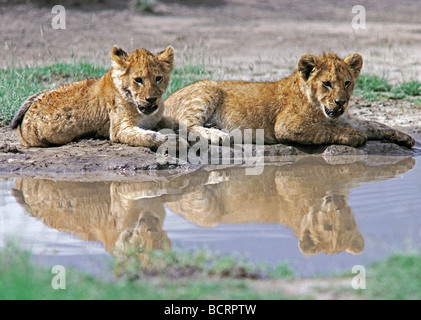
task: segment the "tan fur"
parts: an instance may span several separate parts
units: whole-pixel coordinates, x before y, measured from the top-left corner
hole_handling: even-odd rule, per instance
[[[173,67],[174,53],[171,46],[159,54],[153,54],[146,50],[139,49],[129,54],[115,45],[111,51],[112,67],[102,78],[84,80],[64,85],[51,90],[47,90],[36,94],[26,100],[12,121],[12,126],[17,132],[23,145],[42,147],[65,144],[85,136],[96,136],[108,138],[115,142],[119,142],[135,146],[143,146],[153,148],[157,148],[167,140],[166,136],[153,131],[162,120],[163,108],[162,96],[167,88]],[[141,79],[141,84],[135,81]]]
[[[215,137],[227,138],[228,134],[213,128],[206,128],[205,125],[211,124],[219,128],[231,131],[235,129],[264,129],[265,144],[282,143],[323,144],[343,144],[357,147],[365,143],[367,139],[387,140],[412,148],[416,142],[410,136],[381,124],[350,118],[347,112],[348,104],[363,63],[362,56],[355,52],[343,60],[331,53],[326,53],[318,57],[310,54],[304,55],[299,59],[296,72],[288,77],[276,82],[255,83],[236,81],[199,81],[181,89],[169,96],[165,103],[164,115],[187,125],[190,129],[210,140]]]

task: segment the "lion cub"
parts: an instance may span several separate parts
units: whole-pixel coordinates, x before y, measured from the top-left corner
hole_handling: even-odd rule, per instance
[[[357,147],[363,145],[367,139],[391,141],[407,147],[413,147],[415,143],[414,139],[406,134],[375,122],[353,119],[346,113],[351,95],[363,64],[363,60],[360,54],[354,53],[343,59],[331,53],[326,53],[320,56],[305,54],[298,60],[297,69],[292,75],[276,82],[251,83],[238,81],[199,81],[181,89],[169,96],[165,103],[164,115],[185,124],[190,130],[210,140],[217,138],[229,138],[228,134],[216,129],[204,127],[210,125],[230,131],[237,129],[264,129],[264,140],[265,144],[284,143],[321,144],[341,144]]]
[[[84,80],[60,86],[54,89],[40,92],[27,99],[20,108],[12,121],[11,127],[16,130],[23,145],[28,146],[44,147],[65,144],[85,136],[96,136],[109,138],[114,142],[119,142],[134,146],[143,146],[155,149],[165,142],[168,137],[153,130],[162,119],[163,111],[163,101],[162,97],[168,86],[171,72],[173,68],[174,54],[173,48],[170,46],[160,53],[153,54],[144,49],[139,49],[129,54],[117,46],[113,46],[111,53],[112,67],[102,78]]]

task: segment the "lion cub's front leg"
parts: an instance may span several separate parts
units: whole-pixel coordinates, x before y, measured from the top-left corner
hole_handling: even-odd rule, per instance
[[[139,146],[148,147],[152,149],[152,150],[156,150],[157,148],[168,140],[168,137],[158,132],[137,127],[133,126],[130,126],[113,133],[111,133],[110,137],[112,142],[118,142],[126,144],[133,146]]]
[[[286,122],[282,121],[277,121],[275,128],[275,136],[279,143],[294,143],[322,145],[327,144],[337,144],[346,145],[354,147],[358,147],[364,144],[367,140],[367,136],[361,131],[337,125],[333,123],[326,121],[310,123],[308,122],[302,123],[290,122]]]
[[[415,140],[409,135],[405,133],[382,124],[374,121],[370,121],[353,118],[348,116],[341,119],[340,124],[350,128],[362,131],[366,135],[369,140],[378,140],[389,141],[405,147],[412,148],[415,144]]]
[[[111,141],[116,142],[127,144],[133,146],[139,146],[148,147],[152,149],[152,150],[156,150],[157,148],[168,140],[167,136],[155,131],[150,130],[141,128],[134,125],[131,120],[127,119],[120,119],[117,117],[111,117],[110,136]]]

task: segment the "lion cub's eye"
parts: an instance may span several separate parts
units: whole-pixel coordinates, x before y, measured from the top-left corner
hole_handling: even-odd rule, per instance
[[[346,81],[345,83],[345,87],[348,87],[351,83],[351,81]]]
[[[160,84],[158,83],[162,82],[163,78],[161,76],[157,76],[156,79],[156,83]]]
[[[324,81],[323,84],[325,87],[332,89],[332,85],[330,81]]]
[[[140,77],[138,77],[133,80],[138,84],[143,84],[143,79]]]

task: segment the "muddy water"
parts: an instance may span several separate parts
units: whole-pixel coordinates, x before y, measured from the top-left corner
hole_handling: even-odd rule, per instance
[[[151,249],[159,249],[170,245],[173,249],[184,248],[207,247],[216,252],[239,252],[253,262],[265,262],[275,265],[287,260],[298,275],[311,275],[339,271],[350,271],[354,265],[369,263],[392,253],[418,249],[421,242],[421,158],[380,157],[342,158],[325,159],[321,157],[309,156],[265,165],[262,175],[247,175],[244,166],[210,167],[190,173],[169,174],[164,176],[135,176],[130,180],[95,181],[84,179],[78,181],[66,180],[36,179],[21,177],[0,181],[0,245],[4,246],[8,240],[15,238],[32,251],[36,260],[51,266],[55,264],[70,265],[87,271],[112,275],[111,260],[113,249],[124,250],[129,244]]]

